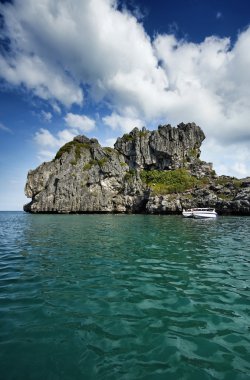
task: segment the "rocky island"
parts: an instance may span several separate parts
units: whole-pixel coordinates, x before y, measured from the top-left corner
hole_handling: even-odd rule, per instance
[[[242,180],[227,176],[217,176],[211,164],[200,160],[200,148],[205,136],[201,128],[194,123],[182,123],[175,127],[168,125],[159,126],[157,130],[150,131],[145,128],[141,130],[137,128],[117,139],[114,148],[102,147],[96,139],[90,139],[84,136],[78,136],[60,148],[52,162],[45,162],[34,170],[29,171],[25,188],[25,195],[33,200],[24,206],[24,211],[34,213],[138,213],[161,214],[180,214],[183,208],[198,207],[215,207],[218,214],[250,215],[250,178]]]

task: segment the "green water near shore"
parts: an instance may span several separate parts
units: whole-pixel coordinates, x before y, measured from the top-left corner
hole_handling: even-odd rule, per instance
[[[250,217],[219,217],[215,220],[199,220],[185,219],[179,216],[119,215],[32,215],[23,213],[1,212],[0,217],[0,378],[5,380],[14,379],[50,380],[61,379],[217,379],[250,379]]]

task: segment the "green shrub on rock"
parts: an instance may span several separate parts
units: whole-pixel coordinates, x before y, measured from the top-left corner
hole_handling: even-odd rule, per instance
[[[65,152],[70,153],[71,149],[74,148],[75,148],[75,158],[74,162],[76,162],[75,165],[77,162],[79,160],[83,149],[89,149],[90,147],[90,143],[87,142],[81,143],[77,141],[74,140],[67,143],[58,150],[60,151],[57,152],[54,160],[60,159]]]
[[[191,188],[198,184],[198,179],[190,174],[186,169],[178,169],[174,170],[155,170],[149,171],[143,170],[140,174],[142,181],[150,187],[154,193],[158,194],[162,194],[182,192]]]

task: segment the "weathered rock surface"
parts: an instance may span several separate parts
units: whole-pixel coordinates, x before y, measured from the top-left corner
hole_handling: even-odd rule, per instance
[[[129,211],[133,212],[140,208],[142,194],[139,180],[132,183],[125,181],[126,174],[129,168],[125,162],[123,156],[113,149],[109,148],[102,148],[96,139],[88,139],[83,136],[77,136],[72,142],[65,145],[57,154],[56,158],[50,162],[44,163],[34,170],[29,172],[25,190],[26,195],[32,198],[32,202],[24,207],[24,211],[37,212],[57,212],[61,213],[80,212],[124,212]]]
[[[168,125],[160,126],[154,131],[149,131],[144,128],[140,130],[136,128],[116,141],[114,149],[101,147],[96,139],[89,139],[84,136],[78,136],[72,141],[64,145],[58,152],[54,160],[44,163],[34,170],[29,171],[25,191],[26,195],[33,200],[23,207],[25,211],[35,213],[71,213],[118,212],[175,213],[180,213],[183,207],[215,207],[220,214],[250,215],[250,193],[249,178],[241,181],[228,177],[217,177],[212,169],[212,164],[200,161],[200,148],[205,136],[201,128],[193,123],[187,124],[182,123],[176,129]],[[141,173],[162,173],[183,170],[196,180],[191,187],[181,191],[161,192],[154,183],[146,183]]]
[[[181,123],[177,128],[172,128],[171,125],[159,126],[157,131],[147,131],[144,127],[141,132],[138,128],[134,128],[129,134],[125,134],[122,138],[118,138],[115,144],[115,149],[122,154],[123,154],[130,167],[136,169],[155,170],[168,170],[180,168],[184,166],[189,167],[196,162],[200,155],[200,148],[202,141],[206,138],[203,132],[195,123],[185,124]]]

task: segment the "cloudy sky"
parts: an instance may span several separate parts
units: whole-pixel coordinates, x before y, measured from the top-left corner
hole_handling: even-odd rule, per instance
[[[213,162],[216,173],[244,177],[250,174],[250,2],[246,0],[41,0],[0,0],[0,210],[20,210],[27,201],[23,191],[28,170],[33,169],[42,162],[52,159],[60,146],[79,134],[97,138],[104,146],[111,146],[117,137],[137,126],[154,130],[159,124],[170,123],[175,126],[181,122],[195,122],[202,127],[206,135],[206,140],[202,147],[202,159]]]

